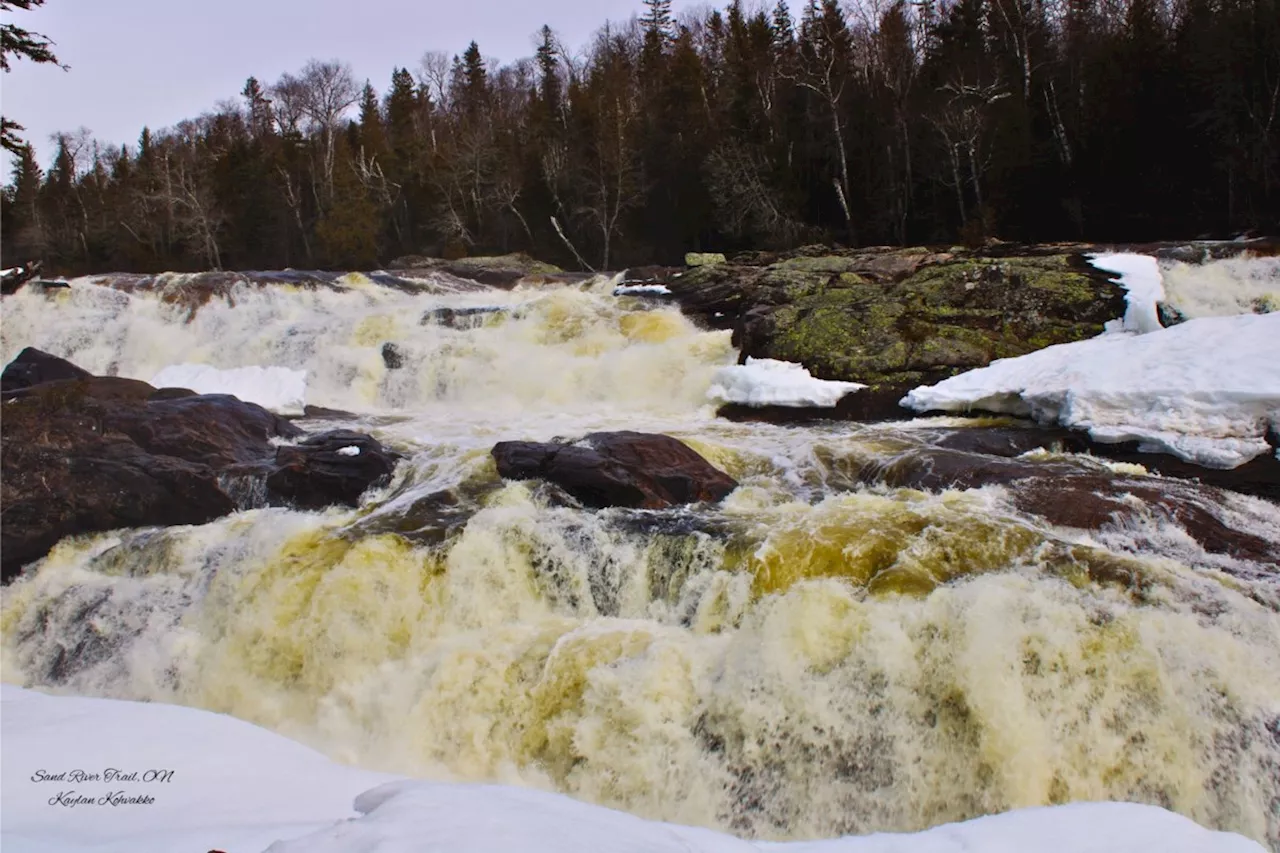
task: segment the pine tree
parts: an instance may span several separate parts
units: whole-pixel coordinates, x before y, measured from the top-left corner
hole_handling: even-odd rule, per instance
[[[359,145],[366,157],[386,158],[387,145],[378,93],[367,80],[361,94],[359,107],[360,111],[358,123],[359,129]]]
[[[641,74],[647,77],[661,73],[664,58],[673,40],[673,20],[671,12],[671,0],[645,0],[646,13],[641,17],[640,23],[644,33],[640,67]]]
[[[256,138],[261,138],[271,133],[272,129],[271,103],[266,96],[257,79],[251,76],[247,80],[241,94],[245,100],[250,132]]]
[[[563,103],[562,86],[559,73],[558,51],[555,44],[553,31],[545,24],[540,31],[541,41],[537,49],[536,58],[539,74],[537,94],[540,101],[543,121],[549,124],[559,122]]]
[[[3,246],[6,265],[14,265],[41,258],[45,247],[39,207],[39,196],[43,176],[30,145],[25,143],[19,147],[12,164],[11,181],[4,197],[5,201],[3,223],[5,238]]]
[[[66,70],[68,66],[62,66],[51,50],[52,42],[44,35],[32,32],[8,22],[0,23],[0,69],[7,73],[11,70],[9,58],[14,56],[39,64],[56,64]],[[0,117],[0,147],[18,156],[22,145],[17,133],[23,130],[23,126],[5,117]],[[0,12],[9,13],[14,8],[25,10],[44,5],[44,0],[3,0],[0,4]]]
[[[460,105],[465,115],[474,119],[486,110],[489,100],[489,87],[487,70],[476,41],[472,41],[462,56]]]
[[[330,269],[372,269],[378,262],[379,210],[361,181],[345,138],[340,137],[336,145],[333,202],[317,223],[315,232],[320,255]]]

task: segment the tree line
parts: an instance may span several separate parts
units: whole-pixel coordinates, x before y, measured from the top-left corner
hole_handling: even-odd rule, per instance
[[[42,171],[29,145],[15,144],[14,167],[2,197],[5,264],[39,258],[60,271],[309,267],[367,269],[408,253],[454,256],[519,250],[572,267],[602,269],[678,259],[685,251],[776,248],[823,240],[848,245],[973,242],[985,239],[1134,241],[1230,235],[1280,227],[1280,0],[808,0],[795,17],[784,0],[772,8],[729,7],[674,17],[668,0],[644,0],[643,15],[601,28],[587,48],[572,53],[544,26],[534,56],[503,65],[485,59],[475,41],[456,57],[430,51],[416,69],[395,68],[385,89],[359,83],[341,61],[315,61],[268,84],[249,77],[239,97],[167,130],[143,130],[135,145],[103,146],[86,132],[57,134],[52,164]]]

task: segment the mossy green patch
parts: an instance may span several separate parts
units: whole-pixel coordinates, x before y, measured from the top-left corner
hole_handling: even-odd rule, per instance
[[[799,272],[806,265],[847,258],[797,258],[771,266],[762,278],[781,287],[786,300],[771,316],[768,331],[748,354],[799,362],[824,378],[858,381],[885,389],[897,380],[966,370],[1056,344],[1093,336],[1123,307],[1113,300],[1112,286],[1062,254],[1027,258],[969,258],[928,265],[898,284],[871,285],[852,272],[853,279]]]

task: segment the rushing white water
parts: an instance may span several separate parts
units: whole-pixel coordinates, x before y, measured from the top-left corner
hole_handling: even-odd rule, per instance
[[[613,282],[444,293],[390,290],[353,274],[333,288],[243,287],[194,311],[149,292],[129,293],[79,279],[66,291],[5,298],[4,359],[32,344],[93,370],[146,379],[173,363],[306,369],[308,403],[357,412],[348,422],[409,455],[393,482],[354,511],[253,510],[196,528],[126,531],[67,541],[5,593],[1,622],[4,679],[93,695],[175,702],[224,711],[303,740],[348,763],[415,776],[510,782],[551,789],[646,816],[779,840],[881,830],[912,830],[1009,808],[1081,800],[1147,801],[1280,847],[1280,593],[1274,568],[1204,551],[1160,512],[1098,534],[1055,528],[1017,510],[1003,487],[930,493],[863,484],[864,473],[918,446],[940,422],[790,427],[717,421],[705,395],[718,369],[735,361],[726,333],[699,331],[673,308],[613,293]],[[615,427],[668,433],[682,439],[742,483],[718,508],[582,511],[535,483],[502,483],[488,454],[496,440],[562,438]],[[1280,540],[1280,507],[1240,496],[1225,511],[1239,529]]]
[[[1198,265],[1172,261],[1160,265],[1167,303],[1189,318],[1280,311],[1280,257],[1264,258],[1235,258],[1215,260]]]

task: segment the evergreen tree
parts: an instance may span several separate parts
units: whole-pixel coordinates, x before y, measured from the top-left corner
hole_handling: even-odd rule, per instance
[[[29,31],[10,22],[0,22],[0,69],[7,73],[11,70],[10,57],[25,59],[37,64],[60,64],[51,49],[52,43],[46,36]],[[12,154],[19,155],[22,144],[16,133],[24,129],[21,125],[4,117],[0,117],[0,146]],[[0,12],[9,13],[15,8],[28,11],[44,4],[44,0],[0,0]]]
[[[400,254],[526,251],[564,264],[610,266],[678,260],[686,250],[793,246],[810,240],[873,244],[1002,239],[1146,240],[1280,230],[1280,119],[1271,122],[1280,72],[1280,0],[1064,0],[1056,5],[1020,0],[890,0],[848,23],[839,0],[806,0],[795,20],[784,1],[768,10],[734,0],[682,28],[673,23],[669,1],[647,0],[637,25],[604,28],[580,58],[566,59],[549,27],[543,27],[533,57],[506,65],[486,63],[474,42],[450,66],[445,54],[429,54],[416,81],[408,69],[394,68],[385,96],[357,86],[341,62],[312,62],[268,87],[248,77],[238,109],[218,110],[141,137],[126,149],[99,146],[84,133],[60,135],[43,176],[30,150],[18,145],[10,184],[0,196],[5,264],[42,256],[51,272],[371,264]]]
[[[30,144],[23,144],[19,148],[13,161],[10,182],[3,197],[4,205],[0,224],[5,234],[3,244],[5,266],[13,266],[42,257],[45,247],[39,207],[40,192],[43,176]]]
[[[466,116],[473,119],[482,114],[488,106],[489,94],[488,73],[477,43],[472,40],[462,57],[460,84],[461,90],[458,96],[459,105]]]
[[[251,76],[247,80],[241,94],[245,100],[250,131],[255,138],[261,138],[271,133],[272,129],[272,120],[270,102],[266,96],[257,79]]]
[[[559,61],[553,33],[549,26],[544,25],[540,31],[541,41],[537,49],[536,58],[539,74],[538,89],[539,107],[545,131],[550,125],[560,121],[563,99],[562,86],[559,71]]]

